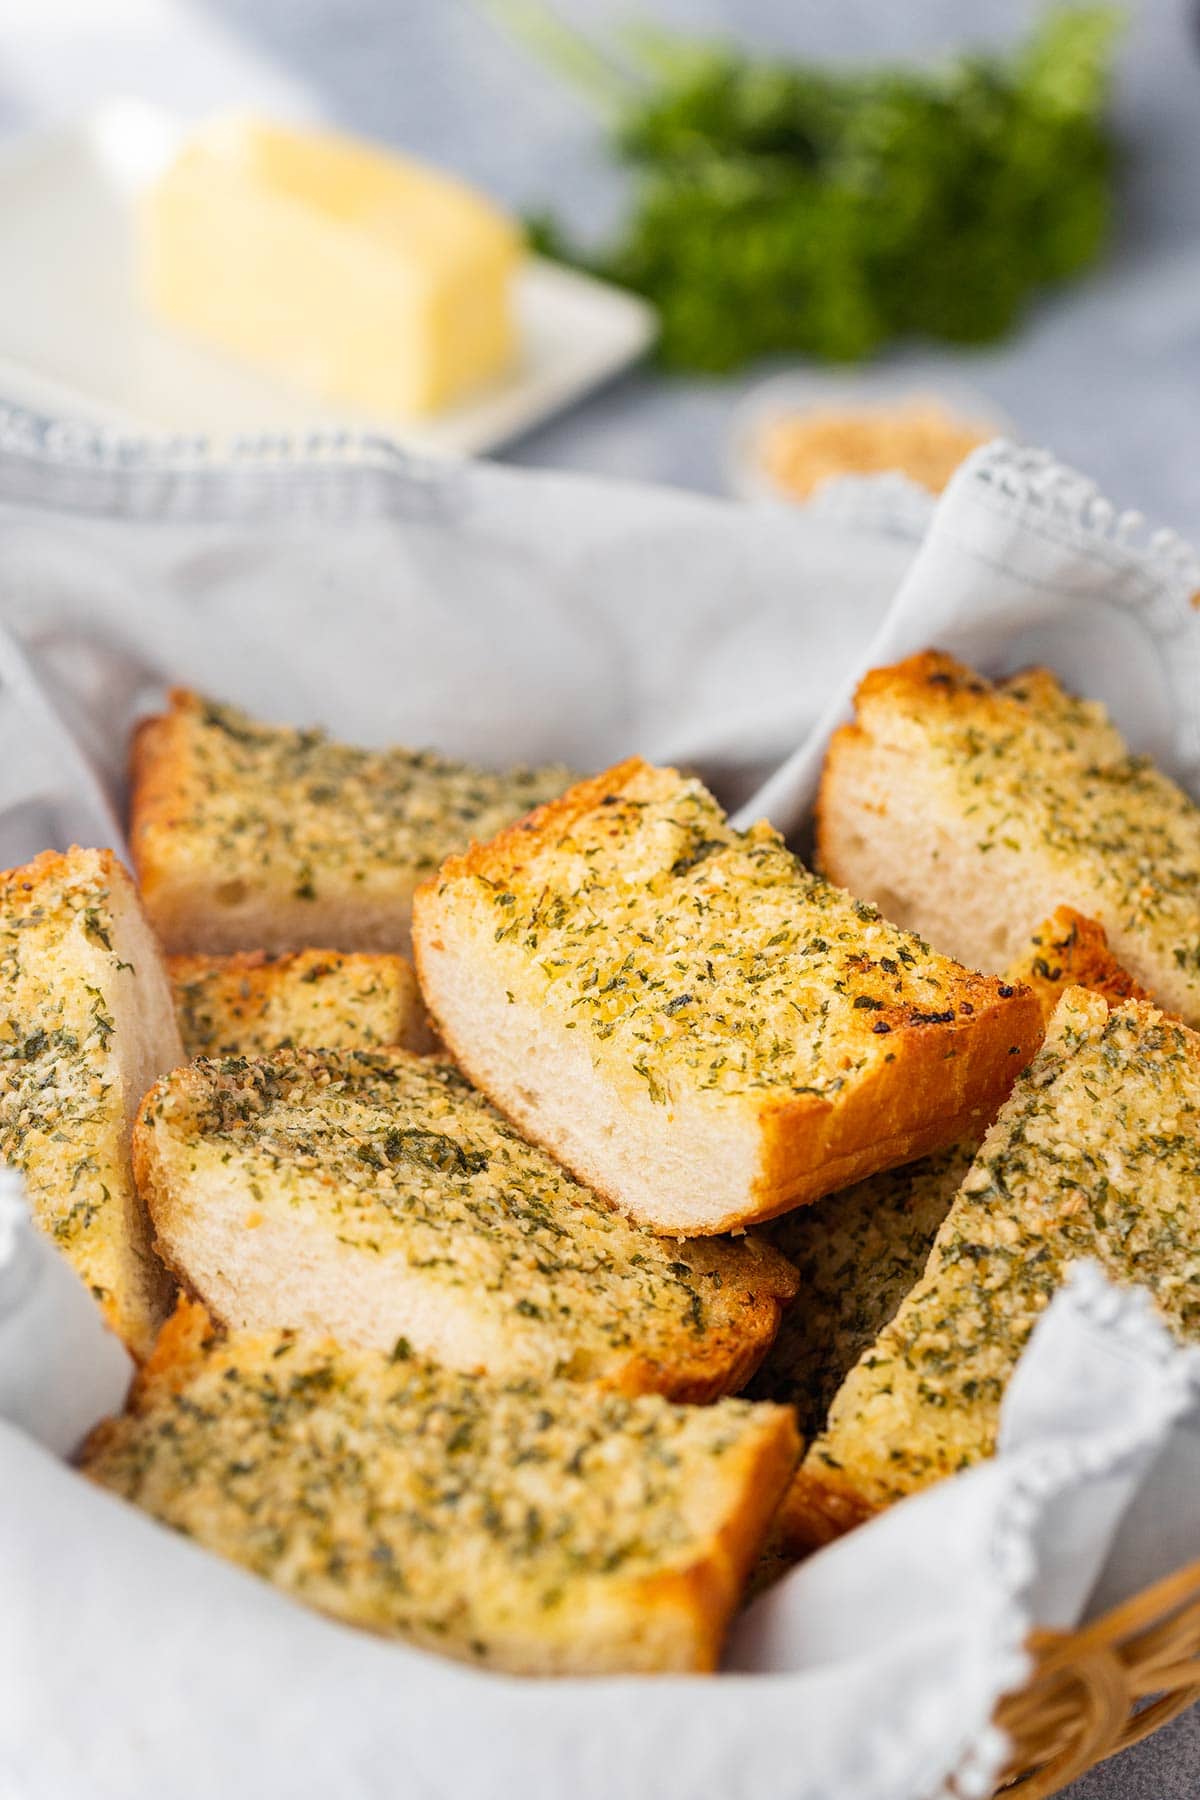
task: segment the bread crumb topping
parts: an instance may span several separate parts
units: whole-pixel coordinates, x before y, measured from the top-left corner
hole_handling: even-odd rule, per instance
[[[151,1385],[132,1414],[105,1425],[87,1466],[92,1478],[311,1603],[363,1626],[487,1662],[492,1632],[549,1629],[577,1597],[579,1580],[645,1575],[686,1568],[705,1552],[731,1501],[722,1463],[777,1426],[775,1410],[732,1399],[704,1408],[675,1406],[654,1396],[632,1399],[566,1383],[499,1382],[419,1362],[401,1340],[392,1355],[351,1351],[282,1334],[209,1339],[183,1373]]]
[[[634,1070],[654,1102],[671,1105],[683,1084],[726,1095],[767,1088],[831,1099],[853,1075],[894,1056],[887,1038],[898,1028],[947,1026],[1010,992],[934,954],[922,940],[887,923],[878,912],[807,870],[765,822],[738,833],[700,782],[644,765],[627,784],[522,863],[517,881],[495,885],[477,871],[474,878],[494,913],[496,943],[518,946],[537,983],[539,999],[569,1029],[585,1030]]]
[[[328,884],[338,892],[348,879],[360,883],[399,866],[426,873],[473,838],[487,838],[531,808],[561,792],[571,778],[565,767],[519,768],[495,773],[443,758],[432,752],[394,748],[370,750],[339,743],[318,730],[261,724],[234,707],[189,696],[175,703],[190,714],[186,800],[172,827],[194,837],[205,858],[228,863],[231,870],[288,868],[295,900],[315,900]]]
[[[877,1504],[992,1454],[1004,1390],[1034,1325],[1075,1259],[1094,1258],[1115,1282],[1146,1286],[1163,1318],[1183,1340],[1200,1341],[1200,1236],[1196,1224],[1200,1187],[1200,1038],[1142,1003],[1130,1002],[1110,1011],[1103,999],[1075,988],[1063,997],[1042,1050],[1020,1081],[976,1157],[935,1240],[925,1274],[848,1378],[832,1408],[828,1432],[811,1451],[808,1465],[853,1469],[855,1485]]]

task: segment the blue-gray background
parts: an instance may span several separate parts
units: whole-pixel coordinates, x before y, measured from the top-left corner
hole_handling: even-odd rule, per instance
[[[555,206],[580,235],[598,240],[618,219],[623,194],[595,121],[577,99],[470,0],[4,0],[0,7],[0,134],[63,115],[104,86],[169,100],[187,77],[193,25],[214,32],[223,48],[311,94],[328,117],[450,165],[518,208]],[[1126,148],[1117,239],[1107,264],[1084,283],[1039,304],[1016,340],[995,350],[945,358],[946,364],[1001,405],[1027,441],[1043,443],[1093,475],[1112,498],[1200,539],[1200,6],[1188,0],[1131,0],[1115,111]],[[557,0],[560,13],[573,23],[601,29],[637,12],[694,32],[715,32],[763,49],[810,57],[918,59],[970,41],[1003,42],[1028,24],[1038,8],[1005,0]],[[639,370],[511,448],[512,461],[593,470],[720,491],[730,415],[748,380],[682,380]],[[1200,1791],[1200,1715],[1192,1714],[1070,1789],[1073,1800],[1195,1800]]]

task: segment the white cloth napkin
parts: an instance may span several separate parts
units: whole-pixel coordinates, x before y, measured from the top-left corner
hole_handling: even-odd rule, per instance
[[[0,862],[15,861],[53,841],[115,841],[128,723],[175,678],[284,719],[318,720],[364,741],[409,740],[491,760],[556,756],[590,768],[634,750],[696,763],[730,802],[800,828],[824,731],[868,662],[937,641],[996,669],[1044,653],[1076,687],[1107,699],[1127,732],[1194,785],[1200,765],[1200,624],[1188,603],[1200,570],[1174,541],[1141,542],[1077,477],[1030,453],[989,446],[955,479],[918,551],[930,508],[913,493],[842,488],[808,511],[727,506],[671,493],[485,467],[415,467],[381,444],[254,447],[222,466],[195,447],[120,446],[0,417]],[[121,1395],[128,1367],[78,1282],[0,1191],[0,1444],[0,1792],[6,1800],[209,1800],[213,1792],[262,1800],[491,1799],[562,1800],[927,1800],[954,1773],[964,1794],[988,1792],[1005,1752],[989,1722],[997,1697],[1021,1679],[1030,1624],[1065,1624],[1200,1553],[1200,1358],[1171,1344],[1142,1294],[1114,1291],[1083,1268],[1041,1322],[1006,1401],[1000,1454],[988,1465],[904,1504],[798,1568],[739,1621],[721,1677],[546,1682],[488,1676],[330,1623],[85,1484],[60,1457]]]

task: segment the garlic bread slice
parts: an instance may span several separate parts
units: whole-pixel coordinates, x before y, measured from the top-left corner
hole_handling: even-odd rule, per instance
[[[700,1409],[563,1382],[504,1381],[455,1372],[419,1360],[282,1334],[217,1334],[200,1306],[186,1303],[169,1323],[124,1415],[100,1425],[84,1450],[83,1467],[90,1478],[197,1541],[337,1619],[484,1667],[531,1675],[709,1671],[715,1667],[728,1622],[798,1451],[789,1409],[729,1399]]]
[[[846,1378],[833,1403],[826,1428],[808,1452],[783,1511],[784,1534],[798,1547],[820,1541],[901,1497],[987,1457],[994,1449],[1004,1391],[1031,1331],[1075,1259],[1095,1259],[1114,1282],[1145,1286],[1168,1325],[1185,1341],[1200,1342],[1200,1036],[1141,1001],[1111,1007],[1102,996],[1072,987],[1055,1011],[1043,1048],[1008,1100],[971,1164],[936,1238],[924,1274]]]
[[[749,1225],[982,1130],[1041,1038],[1041,1012],[1029,991],[968,971],[806,869],[766,823],[739,833],[699,781],[634,759],[582,784],[490,842],[448,860],[417,895],[413,939],[419,979],[436,1026],[458,1063],[508,1116],[599,1192],[654,1230],[683,1234],[719,1232]]]
[[[223,1324],[254,1329],[285,1327],[330,1334],[345,1343],[389,1349],[402,1337],[418,1352],[458,1369],[543,1378],[559,1375],[699,1401],[738,1389],[758,1364],[796,1287],[794,1273],[778,1252],[754,1240],[685,1242],[661,1239],[637,1227],[519,1136],[448,1063],[397,1050],[384,1053],[285,1051],[268,1058],[199,1061],[175,1073],[148,1095],[134,1136],[135,1168],[163,1256]]]
[[[129,876],[111,851],[73,848],[64,854],[47,851],[23,867],[0,874],[0,1158],[23,1172],[34,1218],[75,1266],[113,1329],[136,1356],[146,1354],[171,1302],[174,1286],[153,1251],[149,1226],[130,1167],[130,1133],[141,1098],[158,1078],[184,1060],[163,959]]]

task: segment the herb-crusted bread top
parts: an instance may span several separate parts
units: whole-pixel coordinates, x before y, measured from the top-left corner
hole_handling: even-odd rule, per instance
[[[1145,1285],[1168,1324],[1184,1339],[1200,1342],[1200,1037],[1142,1002],[1128,1002],[1111,1009],[1103,998],[1074,987],[1060,1001],[1044,1045],[983,1142],[934,1242],[927,1269],[880,1336],[852,1370],[832,1406],[828,1427],[807,1455],[800,1477],[818,1508],[823,1497],[866,1513],[992,1453],[1003,1392],[1035,1323],[1075,1258],[1094,1258],[1116,1282]]]
[[[398,1044],[415,1050],[429,1047],[429,1036],[424,1008],[411,964],[399,955],[356,953],[312,949],[273,957],[257,951],[219,957],[175,956],[167,961],[178,1017],[187,1057],[265,1054],[283,1047],[376,1048]]]
[[[1039,1039],[1038,1008],[1027,991],[968,971],[805,868],[766,823],[739,833],[700,782],[633,760],[579,786],[487,845],[450,859],[418,895],[414,945],[426,1000],[455,1057],[510,1115],[590,1181],[658,1229],[722,1229],[818,1196],[855,1176],[954,1141],[974,1112],[993,1110]],[[646,1137],[674,1134],[670,1170],[648,1167],[641,1138],[628,1175],[614,1165],[635,1113]],[[546,1099],[552,1070],[526,1067],[539,1042],[573,1062],[550,1107]],[[578,1143],[578,1115],[606,1105],[601,1083],[612,1101],[597,1145]],[[740,1154],[711,1140],[722,1128],[748,1134]],[[522,1045],[510,1068],[499,1066],[505,1038]],[[672,1179],[680,1190],[678,1211],[668,1204]]]
[[[129,1133],[137,1106],[154,1079],[183,1060],[163,964],[128,875],[110,851],[73,849],[65,854],[46,852],[22,868],[0,874],[0,1158],[24,1172],[34,1217],[78,1270],[115,1330],[136,1354],[146,1354],[170,1296],[170,1285],[153,1252],[129,1163]]]
[[[796,1281],[784,1258],[757,1241],[680,1244],[643,1232],[518,1135],[447,1062],[397,1052],[285,1052],[269,1058],[198,1062],[172,1075],[147,1097],[135,1136],[135,1166],[164,1254],[223,1321],[231,1325],[326,1330],[344,1341],[388,1349],[403,1336],[421,1353],[469,1370],[580,1378],[700,1400],[739,1387],[764,1353]]]
[[[402,1355],[388,1356],[280,1334],[215,1336],[201,1307],[190,1305],[172,1319],[125,1415],[101,1425],[85,1449],[84,1468],[91,1478],[308,1603],[350,1623],[486,1666],[527,1674],[712,1668],[747,1569],[794,1463],[798,1442],[788,1410],[733,1400],[702,1408],[679,1407],[656,1397],[630,1398],[570,1383],[500,1382],[451,1371]]]
[[[777,1337],[748,1391],[755,1397],[796,1404],[803,1437],[810,1441],[819,1436],[843,1379],[895,1314],[924,1271],[932,1245],[977,1151],[982,1132],[965,1144],[871,1178],[814,1206],[788,1214],[770,1232],[771,1239],[797,1268],[804,1302],[788,1309]],[[1039,998],[1047,1024],[1067,988],[1083,985],[1115,1005],[1142,994],[1108,949],[1103,927],[1063,907],[1032,931],[1025,952],[1006,972],[1008,981],[1025,980]],[[837,1515],[813,1509],[809,1484],[803,1475],[786,1498],[776,1524],[783,1544],[793,1553],[808,1551],[838,1533]]]
[[[217,953],[238,949],[289,950],[326,943],[343,950],[406,950],[412,889],[451,851],[496,831],[563,788],[570,777],[563,768],[482,770],[422,750],[358,748],[332,740],[324,732],[267,724],[187,690],[174,690],[169,713],[141,724],[134,741],[131,842],[145,903],[169,950]]]
[[[802,1437],[808,1442],[823,1429],[830,1405],[847,1373],[893,1315],[923,1270],[937,1232],[970,1165],[975,1144],[957,1146],[873,1176],[814,1205],[789,1212],[770,1229],[770,1239],[797,1269],[800,1299],[786,1311],[777,1337],[746,1392],[753,1398],[792,1404],[796,1408]]]
[[[1044,668],[993,685],[947,655],[930,651],[866,676],[856,696],[856,721],[833,736],[818,808],[818,856],[826,871],[951,952],[984,968],[1005,966],[1016,953],[1029,921],[1065,903],[1103,925],[1116,957],[1159,1003],[1192,1024],[1200,1024],[1200,806],[1146,758],[1132,753],[1099,704],[1070,696]]]
[[[498,944],[518,944],[543,980],[545,1000],[577,1028],[626,1057],[653,1100],[668,1105],[683,1082],[721,1095],[779,1091],[831,1097],[856,1073],[890,1053],[881,1039],[910,1021],[950,1024],[963,1006],[964,972],[802,866],[766,824],[738,834],[701,784],[668,771],[645,769],[598,808],[490,892]],[[991,999],[991,984],[975,984]]]

